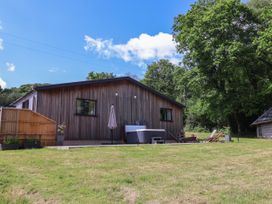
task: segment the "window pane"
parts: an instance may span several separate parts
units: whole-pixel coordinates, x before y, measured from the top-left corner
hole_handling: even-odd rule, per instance
[[[89,101],[89,105],[88,103],[89,107],[88,106],[89,115],[95,115],[96,112],[95,107],[95,103],[96,105],[95,101]]]
[[[77,112],[78,114],[82,114],[82,111],[81,100],[77,100]]]
[[[29,100],[25,101],[22,103],[22,108],[27,109],[29,109]]]
[[[166,119],[165,115],[166,117],[165,113],[165,109],[161,109],[160,111],[161,117],[159,118],[163,121],[167,120]]]
[[[167,110],[167,120],[170,121],[172,120],[172,110]]]
[[[162,108],[160,110],[160,117],[161,121],[172,121],[172,109]]]
[[[77,99],[76,106],[76,113],[81,115],[85,115],[94,116],[96,115],[96,101],[92,100],[84,99]]]

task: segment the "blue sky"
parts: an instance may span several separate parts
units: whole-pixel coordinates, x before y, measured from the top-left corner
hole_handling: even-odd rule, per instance
[[[59,0],[55,1],[51,0],[44,1],[28,0],[0,0],[0,84],[11,87],[27,83],[56,83],[85,80],[87,73],[91,71],[97,71],[112,72],[118,75],[123,75],[127,73],[135,74],[141,77],[147,64],[160,58],[166,58],[177,64],[181,57],[175,51],[171,37],[173,18],[180,13],[185,13],[190,7],[194,0],[102,0],[83,0],[79,1],[73,0],[69,1]]]

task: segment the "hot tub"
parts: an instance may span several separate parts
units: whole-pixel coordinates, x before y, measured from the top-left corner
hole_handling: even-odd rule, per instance
[[[163,129],[138,129],[134,130],[131,130],[126,132],[126,140],[128,144],[148,144],[152,142],[152,138],[156,137],[160,137],[165,140],[166,138],[166,131]]]

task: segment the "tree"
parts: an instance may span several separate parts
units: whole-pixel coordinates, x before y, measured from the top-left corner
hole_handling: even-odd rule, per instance
[[[114,78],[117,76],[112,73],[102,72],[95,72],[91,71],[93,72],[88,73],[87,80],[91,80],[106,79]]]
[[[248,6],[258,12],[262,12],[262,10],[266,9],[266,8],[271,6],[272,5],[272,1],[270,0],[251,0],[248,2]]]
[[[196,80],[200,85],[198,85],[204,94],[199,95],[202,104],[211,121],[219,121],[223,124],[226,120],[230,125],[234,119],[235,123],[232,128],[240,134],[246,125],[242,123],[255,114],[259,114],[264,108],[272,105],[269,99],[270,95],[263,92],[268,83],[272,81],[272,69],[269,63],[264,62],[257,53],[258,46],[255,42],[259,35],[259,28],[262,27],[262,22],[252,10],[238,0],[218,0],[216,1],[202,1],[195,3],[187,14],[176,17],[174,25],[174,37],[177,44],[178,52],[183,53],[184,57],[183,64],[192,72],[197,73],[196,77],[192,77],[189,81]]]
[[[2,106],[6,106],[10,104],[11,102],[15,101],[15,100],[23,95],[18,88],[9,88],[11,89],[6,88],[4,89],[2,89],[0,93],[0,107]]]
[[[257,54],[260,60],[261,60],[270,66],[272,66],[272,0],[249,0],[248,5],[258,16],[261,22],[261,26],[259,28],[258,36],[255,40],[254,42],[257,47]],[[263,90],[267,93],[268,93],[272,94],[272,82],[268,82],[267,87],[267,89]]]
[[[0,89],[0,107],[3,106],[7,106],[12,102],[19,98],[20,97],[24,95],[33,89],[33,87],[45,85],[49,85],[48,84],[44,84],[37,83],[33,84],[28,84],[22,85],[18,88],[14,87],[10,88]]]
[[[267,6],[260,10],[260,9],[256,11],[259,16],[259,18],[261,22],[261,26],[259,29],[259,34],[255,41],[255,43],[257,46],[257,53],[261,60],[262,60],[272,66],[272,3],[268,6]]]
[[[174,77],[176,72],[182,68],[179,67],[174,65],[167,60],[163,59],[149,65],[142,81],[143,83],[152,88],[164,94],[173,99],[176,99],[178,95],[176,90],[175,87]]]

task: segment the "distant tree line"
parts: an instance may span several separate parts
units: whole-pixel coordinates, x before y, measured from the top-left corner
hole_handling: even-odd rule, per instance
[[[17,99],[22,96],[31,91],[35,86],[47,85],[49,84],[45,84],[36,83],[32,84],[28,84],[22,85],[21,86],[17,88],[17,87],[8,88],[2,89],[0,86],[0,107],[4,106],[8,106],[9,104]]]

